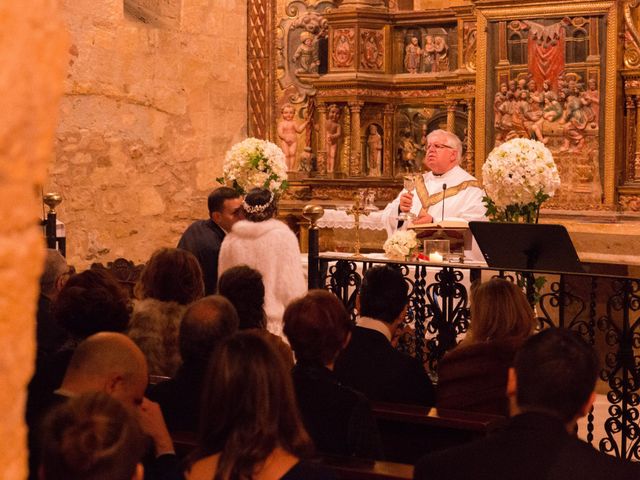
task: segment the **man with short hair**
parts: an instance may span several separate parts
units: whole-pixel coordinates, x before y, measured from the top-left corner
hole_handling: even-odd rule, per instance
[[[180,353],[183,361],[174,378],[153,386],[149,394],[149,398],[159,403],[170,431],[185,431],[196,432],[198,428],[198,420],[200,412],[200,401],[202,385],[212,351],[220,342],[238,331],[239,323],[237,312],[229,300],[219,295],[211,295],[203,298],[191,304],[186,311],[180,324],[179,339]]]
[[[197,220],[186,229],[179,241],[177,247],[189,251],[195,255],[199,262],[203,272],[205,287],[205,295],[210,295],[216,293],[216,289],[218,273],[218,257],[221,244],[225,236],[231,229],[234,223],[243,218],[241,206],[242,198],[234,189],[227,187],[219,187],[208,195],[208,207],[210,218],[206,220]]]
[[[70,269],[65,259],[57,249],[47,249],[45,260],[44,270],[40,278],[40,293],[38,301],[36,335],[37,352],[36,363],[43,363],[49,356],[53,355],[64,342],[67,336],[65,330],[55,322],[51,310],[52,305],[67,280],[70,273]]]
[[[123,334],[110,332],[103,332],[92,335],[79,344],[74,352],[60,387],[56,392],[55,402],[60,403],[69,398],[91,392],[104,392],[119,401],[137,417],[142,429],[153,441],[154,451],[153,459],[145,466],[146,478],[174,480],[183,478],[176,458],[172,440],[168,431],[158,404],[144,398],[148,380],[148,370],[145,356],[133,341]],[[32,444],[32,461],[37,460],[38,438],[33,437],[36,444]]]
[[[336,361],[335,373],[342,382],[365,394],[370,400],[432,406],[435,401],[435,392],[431,382],[419,360],[396,350],[391,344],[391,339],[405,318],[408,301],[408,286],[400,271],[390,266],[378,266],[369,269],[365,274],[360,291],[360,316],[350,342]]]
[[[434,130],[427,136],[426,153],[423,162],[429,172],[421,175],[416,174],[415,193],[404,190],[384,210],[382,218],[389,234],[393,233],[399,226],[397,217],[401,213],[412,213],[415,217],[413,224],[431,223],[446,219],[456,218],[468,221],[485,219],[486,208],[482,200],[484,193],[479,182],[459,166],[462,155],[462,143],[456,135],[444,130]]]
[[[630,480],[640,478],[640,465],[620,460],[597,451],[576,437],[576,421],[589,412],[595,397],[594,389],[598,373],[598,361],[592,348],[574,332],[566,329],[551,328],[529,338],[516,356],[513,367],[509,371],[507,393],[510,404],[511,419],[504,429],[470,444],[425,456],[418,462],[415,472],[415,479],[469,479],[486,480],[517,479],[521,480],[558,479],[603,479]]]

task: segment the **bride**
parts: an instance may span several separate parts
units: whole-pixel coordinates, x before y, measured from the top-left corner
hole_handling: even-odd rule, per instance
[[[291,301],[304,295],[308,289],[300,258],[300,251],[296,236],[286,224],[275,218],[277,214],[277,199],[273,192],[262,188],[253,188],[246,196],[242,204],[245,220],[240,220],[234,224],[230,233],[225,237],[220,250],[218,273],[219,277],[227,269],[240,265],[247,265],[262,273],[265,290],[265,310],[267,317],[267,328],[271,333],[282,336],[282,318],[285,308]]]

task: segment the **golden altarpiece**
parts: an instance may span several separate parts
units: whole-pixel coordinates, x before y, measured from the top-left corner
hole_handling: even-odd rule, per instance
[[[635,254],[633,241],[624,235],[640,233],[640,36],[638,32],[638,0],[582,1],[484,0],[449,2],[376,0],[249,0],[249,135],[272,139],[283,147],[290,167],[291,188],[282,203],[283,213],[298,215],[303,205],[310,202],[330,206],[351,201],[358,190],[367,189],[381,208],[399,193],[404,173],[420,171],[428,132],[440,128],[455,132],[464,142],[463,168],[480,179],[483,162],[493,147],[513,137],[532,137],[544,142],[555,156],[563,187],[542,213],[542,220],[564,223],[578,237],[577,250],[596,251]],[[606,233],[610,239],[595,238]]]

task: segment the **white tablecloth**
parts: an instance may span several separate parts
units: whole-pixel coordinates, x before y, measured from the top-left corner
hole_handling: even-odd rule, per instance
[[[323,217],[318,220],[317,225],[321,228],[333,228],[350,229],[354,228],[354,216],[348,214],[343,210],[325,209]],[[385,227],[382,221],[382,211],[372,211],[368,216],[362,215],[360,217],[360,228],[370,230],[385,230]]]

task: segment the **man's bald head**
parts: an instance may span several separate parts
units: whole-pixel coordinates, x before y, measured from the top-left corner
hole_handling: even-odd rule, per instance
[[[103,332],[91,336],[84,340],[76,349],[68,367],[61,388],[75,394],[79,394],[92,391],[103,391],[113,396],[126,404],[139,404],[142,400],[147,383],[148,370],[145,356],[139,348],[133,341],[123,334],[110,332]]]
[[[180,327],[179,338],[181,355],[184,362],[193,365],[206,365],[213,349],[223,339],[237,332],[239,325],[239,319],[233,304],[226,298],[220,295],[212,295],[203,298],[191,304],[184,314]]]

